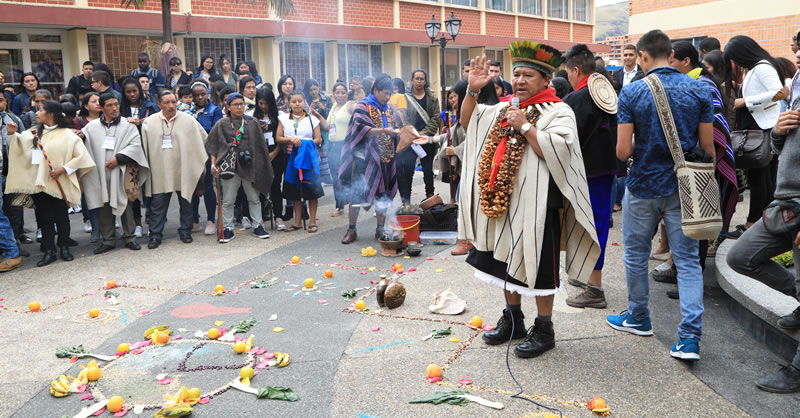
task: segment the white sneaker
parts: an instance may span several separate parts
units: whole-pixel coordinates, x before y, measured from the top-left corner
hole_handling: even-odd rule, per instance
[[[92,230],[91,222],[88,220],[87,219],[84,223],[83,230],[86,233],[90,233]]]
[[[83,210],[82,209],[80,205],[76,205],[73,209],[74,213],[79,213]]]
[[[141,226],[136,226],[134,233],[135,236],[139,238],[141,238],[143,235],[143,231]]]
[[[654,270],[654,272],[663,272],[671,270],[673,265],[672,263],[664,262],[657,266]]]
[[[74,209],[72,208],[68,208],[68,215],[71,214],[75,213]]]
[[[38,228],[36,234],[36,239],[40,241],[41,241],[42,237],[42,233],[41,228]]]
[[[246,229],[250,229],[252,226],[250,219],[248,217],[244,216],[242,219],[241,223],[243,228]]]
[[[277,224],[276,226],[276,230],[281,231],[285,231],[286,229],[286,228],[285,224]]]

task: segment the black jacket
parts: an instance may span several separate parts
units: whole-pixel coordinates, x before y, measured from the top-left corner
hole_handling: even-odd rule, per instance
[[[575,114],[577,122],[579,140],[582,154],[584,158],[586,176],[590,178],[606,175],[619,174],[619,163],[616,157],[616,142],[617,120],[616,115],[608,114],[601,110],[594,102],[589,93],[589,88],[582,88],[566,96],[563,101],[570,106]]]
[[[623,87],[624,73],[624,67],[623,67],[613,73],[613,85],[618,94]],[[637,63],[636,68],[636,74],[631,82],[636,81],[642,79],[645,75],[641,68]]]

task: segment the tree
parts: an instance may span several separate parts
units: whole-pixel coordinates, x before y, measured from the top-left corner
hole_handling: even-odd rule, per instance
[[[164,44],[174,44],[171,17],[171,0],[161,0],[162,16],[162,39]],[[266,7],[280,17],[284,17],[295,12],[292,0],[247,0],[252,3],[264,2]],[[126,8],[132,5],[136,9],[144,8],[145,0],[121,0],[121,4]]]

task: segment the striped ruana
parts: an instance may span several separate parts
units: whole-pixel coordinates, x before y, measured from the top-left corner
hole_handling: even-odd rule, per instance
[[[501,109],[510,103],[501,103],[493,106],[477,105],[471,117],[465,139],[460,198],[458,239],[472,241],[478,251],[493,251],[494,258],[509,265],[509,272],[515,279],[530,284],[534,283],[540,260],[550,176],[563,194],[561,249],[566,249],[565,270],[570,277],[586,282],[599,256],[600,252],[574,114],[570,107],[563,103],[548,103],[538,106],[542,114],[535,126],[544,158],[540,157],[531,149],[524,153],[514,185],[507,211],[497,219],[490,219],[481,212],[478,180],[478,164],[489,133]],[[563,281],[560,289],[529,289],[526,295],[546,296],[559,292],[564,286]],[[502,286],[501,277],[495,283]]]

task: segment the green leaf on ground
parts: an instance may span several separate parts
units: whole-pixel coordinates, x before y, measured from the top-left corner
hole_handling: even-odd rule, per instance
[[[254,326],[259,323],[256,318],[250,318],[252,319],[243,320],[236,324],[232,326],[232,329],[235,330],[234,333],[243,333],[247,332]]]
[[[81,358],[85,357],[90,353],[82,345],[72,346],[74,347],[61,346],[57,347],[56,352],[56,357],[61,358],[70,358],[74,356]]]
[[[437,339],[442,338],[446,338],[444,337],[449,336],[452,334],[452,330],[450,326],[448,328],[440,330],[433,329],[433,338]]]
[[[469,394],[469,392],[456,390],[448,392],[435,392],[434,394],[424,397],[411,400],[409,403],[431,403],[437,405],[444,403],[453,405],[466,406],[469,402],[463,395]]]
[[[299,400],[298,396],[291,388],[280,386],[272,387],[267,385],[266,387],[259,389],[256,396],[259,398],[265,398],[269,399],[289,401],[293,402]]]

